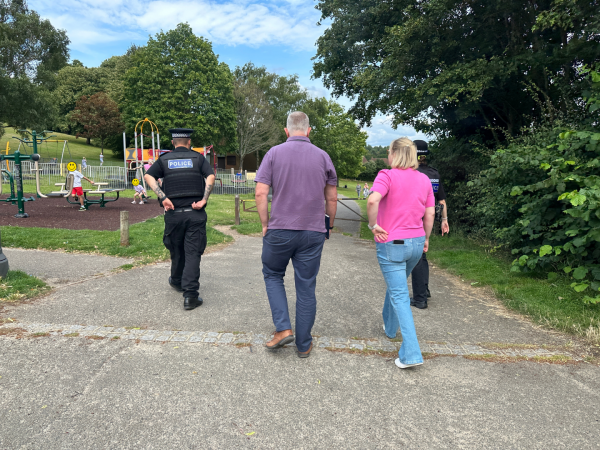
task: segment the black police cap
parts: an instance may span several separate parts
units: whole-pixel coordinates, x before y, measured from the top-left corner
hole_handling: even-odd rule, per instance
[[[422,140],[415,140],[413,141],[417,148],[417,155],[419,156],[424,155],[428,155],[429,153],[428,146],[427,142],[426,142]]]
[[[191,134],[195,131],[193,129],[185,128],[172,128],[174,129],[169,129],[169,133],[171,134],[173,139],[178,138],[191,138]]]

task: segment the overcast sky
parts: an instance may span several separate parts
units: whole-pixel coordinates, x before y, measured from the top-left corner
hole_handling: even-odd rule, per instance
[[[131,44],[146,45],[149,35],[175,28],[180,22],[188,22],[196,34],[210,40],[220,60],[226,62],[232,69],[250,61],[259,66],[266,66],[269,71],[284,75],[298,74],[300,82],[312,95],[331,97],[320,80],[311,80],[312,58],[316,52],[315,42],[325,29],[316,25],[320,17],[313,0],[267,0],[263,1],[235,0],[210,1],[204,0],[176,1],[152,0],[142,2],[138,0],[106,0],[102,1],[78,0],[29,0],[29,7],[50,20],[54,26],[66,30],[70,41],[71,59],[78,59],[90,67],[97,66],[110,56],[123,54]],[[412,139],[425,139],[424,135],[416,133],[411,127],[400,127],[396,130],[392,129],[388,118],[380,116],[373,123],[372,127],[365,129],[369,136],[368,143],[372,145],[388,145],[396,137],[407,136]],[[347,108],[352,102],[348,99],[343,98],[337,100]]]

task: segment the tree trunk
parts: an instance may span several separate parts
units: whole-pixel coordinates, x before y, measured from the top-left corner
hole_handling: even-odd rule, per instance
[[[88,136],[86,139],[86,143],[87,145],[91,145],[91,138]]]
[[[259,160],[259,152],[257,148],[256,153],[256,170],[257,172],[260,165]]]
[[[103,155],[103,143],[104,139],[102,137],[101,139],[101,155]]]

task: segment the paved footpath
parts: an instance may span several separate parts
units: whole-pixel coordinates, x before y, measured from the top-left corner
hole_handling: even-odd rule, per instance
[[[355,237],[359,237],[360,227],[360,222],[355,221],[361,219],[362,212],[357,202],[352,200],[347,200],[340,202],[338,201],[335,220],[334,223],[335,227],[344,233],[350,234]],[[339,194],[338,193],[338,198],[342,200],[349,197]]]
[[[585,349],[571,343],[570,337],[540,329],[506,310],[498,301],[438,269],[432,269],[430,308],[414,311],[417,333],[427,358],[424,365],[411,370],[398,370],[392,362],[399,343],[386,339],[381,328],[381,308],[385,290],[371,243],[334,233],[325,248],[318,284],[318,312],[314,330],[316,348],[308,359],[298,359],[293,346],[270,353],[262,346],[273,330],[260,267],[261,238],[238,236],[234,245],[203,256],[201,289],[205,304],[193,311],[183,311],[181,296],[167,286],[168,264],[159,264],[59,286],[48,297],[5,309],[0,316],[11,319],[0,328],[0,448],[282,448],[598,448],[597,406],[600,402],[600,369],[583,361]],[[293,300],[293,270],[287,276],[289,298]]]

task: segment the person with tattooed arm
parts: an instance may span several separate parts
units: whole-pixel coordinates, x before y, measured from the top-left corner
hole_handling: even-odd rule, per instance
[[[173,151],[160,156],[152,166],[148,169],[144,178],[148,187],[154,191],[165,209],[165,227],[163,241],[171,256],[171,275],[168,280],[171,287],[184,294],[184,310],[191,310],[203,304],[203,300],[199,295],[200,261],[207,244],[206,229],[207,216],[205,208],[214,186],[215,177],[210,165],[203,155],[191,150],[191,139],[192,129],[178,128],[169,130],[172,136]],[[156,181],[163,178],[162,187]]]

